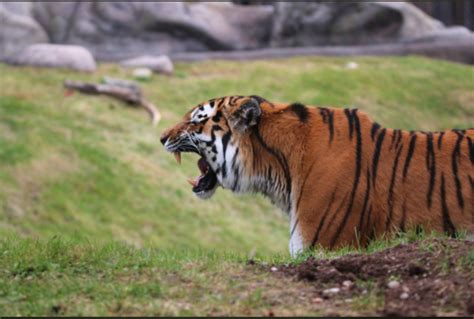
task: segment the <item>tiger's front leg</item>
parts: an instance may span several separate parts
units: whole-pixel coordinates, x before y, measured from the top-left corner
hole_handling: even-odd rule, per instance
[[[301,253],[305,250],[306,246],[304,243],[304,239],[301,233],[300,228],[299,222],[297,219],[296,223],[293,219],[290,223],[290,231],[289,250],[291,257],[295,257],[300,253]]]

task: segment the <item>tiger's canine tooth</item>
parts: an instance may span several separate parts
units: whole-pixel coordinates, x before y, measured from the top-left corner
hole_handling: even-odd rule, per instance
[[[194,187],[197,185],[196,181],[192,179],[188,179],[188,181],[187,179],[188,183]]]
[[[179,165],[180,163],[181,165],[181,153],[179,152],[175,152],[174,154],[175,158]]]

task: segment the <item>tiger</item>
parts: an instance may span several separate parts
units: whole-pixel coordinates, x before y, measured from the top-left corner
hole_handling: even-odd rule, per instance
[[[474,145],[474,129],[455,129],[438,132],[411,131],[384,127],[356,108],[309,107],[300,103],[273,103],[257,95],[215,98],[199,104],[186,113],[182,121],[162,133],[160,139],[166,150],[174,154],[180,164],[182,152],[196,153],[199,157],[197,164],[201,175],[189,181],[195,195],[202,199],[210,198],[219,186],[237,193],[249,192],[262,194],[289,216],[289,249],[291,257],[315,248],[332,250],[347,246],[366,246],[375,239],[414,229],[441,232],[453,237],[463,232],[472,234],[474,229]]]

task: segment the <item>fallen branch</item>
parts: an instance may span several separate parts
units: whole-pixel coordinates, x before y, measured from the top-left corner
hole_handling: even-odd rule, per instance
[[[69,90],[77,91],[84,94],[95,95],[106,95],[131,105],[139,106],[143,107],[147,111],[151,118],[153,127],[157,125],[161,118],[161,114],[152,103],[143,98],[141,90],[139,86],[133,82],[124,80],[105,77],[103,84],[99,84],[75,81],[67,80],[64,81],[64,87]]]

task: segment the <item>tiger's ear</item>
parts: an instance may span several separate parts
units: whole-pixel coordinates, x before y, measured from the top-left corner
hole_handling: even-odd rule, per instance
[[[232,114],[230,122],[233,128],[239,131],[243,132],[253,126],[257,124],[261,115],[262,111],[259,102],[255,98],[251,98],[245,102]]]

